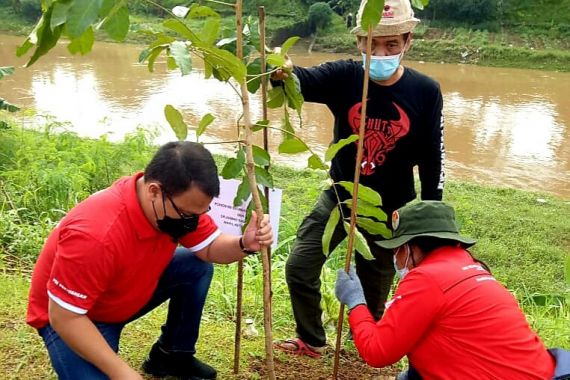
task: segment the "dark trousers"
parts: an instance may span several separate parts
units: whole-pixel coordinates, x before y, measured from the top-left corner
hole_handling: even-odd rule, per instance
[[[321,284],[320,276],[322,268],[327,258],[323,253],[322,238],[327,221],[333,208],[338,206],[323,192],[312,211],[303,221],[298,230],[295,245],[286,263],[286,278],[289,289],[296,326],[297,335],[305,342],[313,346],[319,347],[326,344],[326,337],[321,318],[322,313],[320,288]],[[376,240],[381,240],[381,236],[371,236],[364,233],[375,259],[371,261],[366,260],[357,251],[355,255],[356,271],[361,281],[368,307],[375,318],[379,320],[384,311],[384,303],[389,293],[394,275],[392,251],[383,249],[372,242]],[[331,252],[346,236],[343,226],[339,223],[332,237],[330,246]]]
[[[162,333],[159,339],[160,346],[169,351],[195,353],[195,347],[199,334],[200,321],[206,298],[213,274],[213,265],[202,261],[187,249],[178,248],[173,258],[163,273],[152,297],[146,305],[134,316],[127,321],[120,323],[94,323],[97,328],[114,351],[118,353],[120,336],[124,325],[146,314],[167,300],[170,300],[166,322],[162,327]],[[78,356],[59,336],[51,326],[47,325],[39,330],[49,353],[50,359],[59,379],[67,379],[72,380],[81,379],[90,380],[107,379],[106,375],[90,363]]]

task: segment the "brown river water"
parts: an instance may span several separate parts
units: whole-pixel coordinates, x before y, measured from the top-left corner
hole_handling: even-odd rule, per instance
[[[181,78],[179,71],[167,72],[163,62],[158,62],[155,72],[151,74],[146,67],[137,63],[142,46],[96,42],[92,52],[84,57],[70,55],[63,43],[30,68],[21,68],[26,61],[15,57],[15,48],[23,42],[23,37],[0,35],[0,66],[16,66],[16,73],[0,80],[0,96],[14,104],[35,109],[39,115],[51,115],[57,120],[67,122],[67,128],[84,136],[97,137],[107,133],[113,141],[140,127],[157,131],[156,143],[162,143],[175,138],[164,117],[163,108],[170,103],[184,113],[185,122],[196,127],[203,114],[212,113],[216,118],[200,141],[211,142],[235,140],[236,121],[241,109],[240,100],[229,86],[214,80],[204,80],[201,60],[195,59],[193,73]],[[441,82],[444,99],[445,133],[447,178],[550,193],[570,200],[570,73],[484,67],[438,63],[404,62]],[[332,117],[325,106],[305,104],[302,115],[304,124],[299,134],[318,154],[323,154],[332,137]],[[307,66],[350,57],[342,54],[308,53],[294,50],[291,55],[295,64]],[[298,167],[306,166],[306,156],[301,155],[280,157],[275,156],[277,162]],[[251,98],[254,121],[261,119],[261,101],[257,95]],[[212,144],[209,149],[218,153],[231,153],[233,144]],[[269,133],[270,149],[274,153],[279,141],[279,131]],[[281,117],[280,112],[271,111],[269,117],[277,126]],[[29,118],[22,117],[22,123],[31,124]]]

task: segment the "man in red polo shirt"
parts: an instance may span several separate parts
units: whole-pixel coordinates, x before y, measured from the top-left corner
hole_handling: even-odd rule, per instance
[[[94,194],[73,208],[50,234],[34,269],[28,307],[27,322],[38,330],[48,350],[52,364],[60,379],[143,379],[140,375],[118,356],[119,338],[125,324],[145,314],[170,299],[167,319],[161,334],[143,365],[144,372],[156,376],[179,376],[194,379],[216,379],[216,370],[194,357],[202,312],[213,273],[213,263],[232,263],[273,243],[272,229],[266,214],[258,226],[255,212],[243,236],[232,236],[221,232],[207,213],[213,198],[219,195],[219,182],[216,165],[211,155],[202,145],[190,142],[171,142],[160,148],[143,173],[119,179],[111,187]]]
[[[335,291],[338,299],[348,307],[350,324],[356,348],[367,363],[375,367],[389,366],[407,355],[412,368],[398,379],[518,379],[552,379],[555,373],[555,361],[538,336],[530,327],[515,298],[493,277],[484,264],[474,259],[467,249],[476,241],[458,234],[453,208],[441,201],[423,201],[400,209],[392,215],[393,238],[376,243],[384,248],[394,250],[394,267],[401,279],[391,301],[387,302],[385,315],[378,323],[368,310],[360,282],[353,269],[348,273],[339,269]]]

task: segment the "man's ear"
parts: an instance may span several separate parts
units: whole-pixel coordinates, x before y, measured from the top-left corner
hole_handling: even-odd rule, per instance
[[[151,200],[156,200],[161,193],[161,188],[159,183],[157,182],[149,182],[146,186],[146,190]]]
[[[412,43],[413,36],[413,32],[409,32],[408,36],[405,42],[405,45],[404,50],[406,53],[410,50]]]

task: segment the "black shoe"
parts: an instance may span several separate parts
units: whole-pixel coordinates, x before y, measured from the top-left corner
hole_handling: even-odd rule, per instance
[[[190,380],[211,380],[216,379],[217,373],[214,368],[200,361],[192,354],[181,352],[168,352],[163,349],[156,342],[152,347],[148,357],[143,364],[142,368],[145,373],[158,377],[172,376],[184,378]]]

